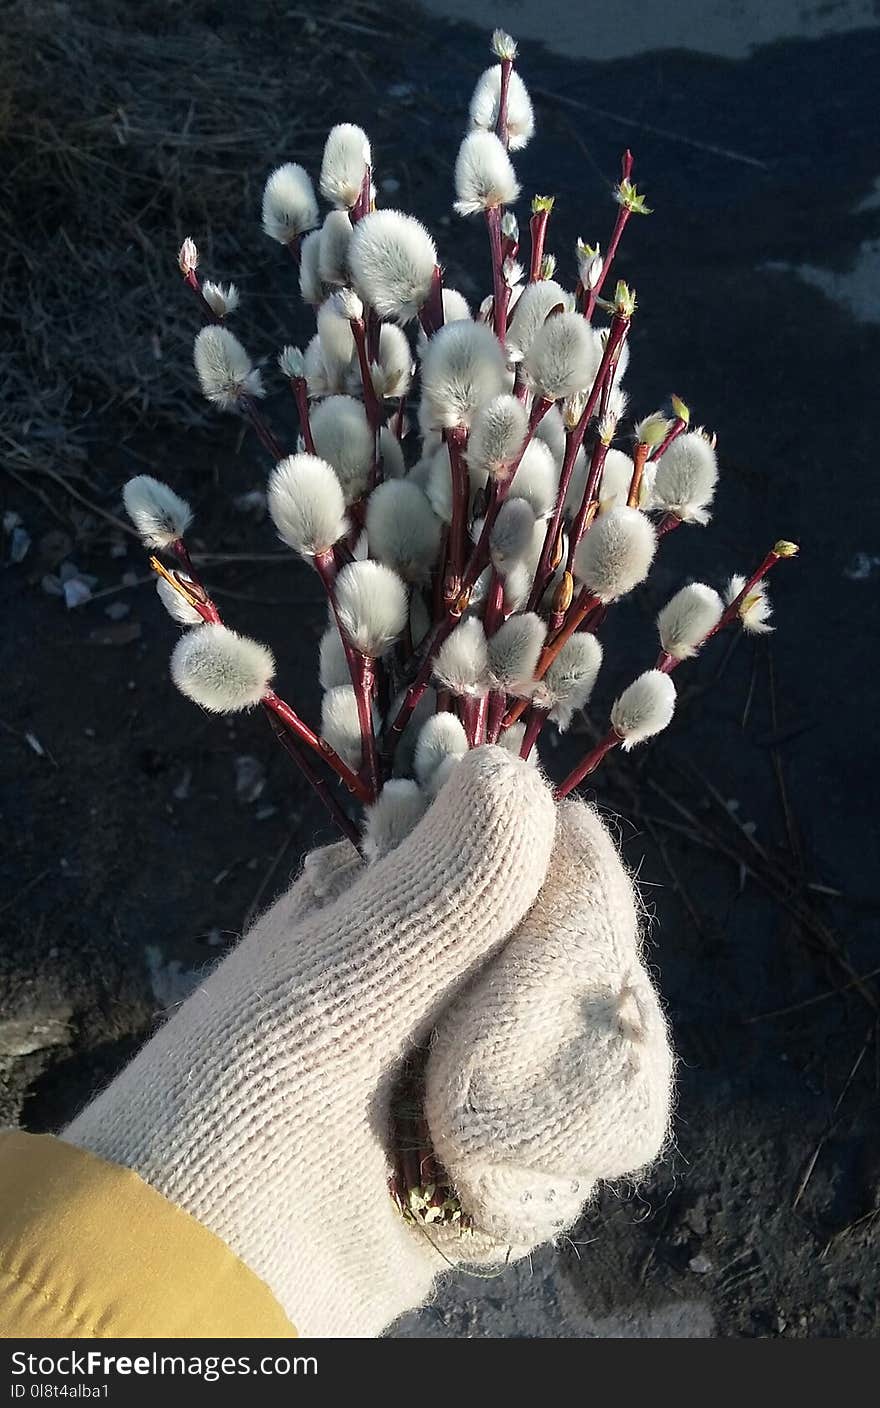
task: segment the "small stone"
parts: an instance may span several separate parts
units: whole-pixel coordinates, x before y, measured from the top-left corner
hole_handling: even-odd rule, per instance
[[[260,760],[252,755],[239,755],[234,759],[235,771],[235,786],[237,800],[246,804],[254,802],[262,795],[266,782],[265,770]]]
[[[85,582],[75,576],[62,582],[63,596],[68,610],[75,608],[89,601],[92,595],[91,590]]]
[[[704,1275],[710,1272],[714,1269],[714,1265],[708,1256],[701,1252],[690,1259],[688,1263],[689,1268],[694,1274]]]

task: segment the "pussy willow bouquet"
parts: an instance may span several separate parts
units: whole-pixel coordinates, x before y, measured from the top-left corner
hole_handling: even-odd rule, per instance
[[[149,549],[161,599],[184,632],[171,655],[171,677],[183,693],[209,712],[234,713],[258,707],[341,830],[370,861],[386,853],[415,825],[466,750],[489,741],[529,758],[546,727],[565,730],[594,689],[615,604],[643,582],[670,531],[708,521],[718,474],[714,436],[691,425],[687,404],[672,395],[669,411],[628,419],[624,382],[637,297],[631,287],[610,278],[618,245],[631,218],[650,214],[626,151],[615,192],[616,218],[606,248],[577,241],[573,292],[556,279],[556,259],[544,250],[554,198],[536,194],[525,232],[513,212],[521,194],[511,157],[532,139],[535,118],[510,36],[494,32],[494,61],[476,84],[455,169],[455,213],[486,224],[492,291],[475,310],[445,279],[434,240],[413,215],[377,207],[372,152],[364,131],[348,123],[334,127],[327,139],[317,185],[330,210],[322,218],[312,180],[300,164],[283,164],[266,181],[261,209],[264,232],[285,249],[318,329],[304,350],[287,345],[277,359],[298,408],[299,442],[283,446],[263,411],[264,378],[228,325],[238,305],[237,289],[201,278],[196,244],[184,241],[178,264],[206,319],[194,342],[195,370],[207,400],[247,420],[273,461],[267,491],[269,513],[281,540],[315,569],[328,599],[328,621],[317,660],[323,698],[319,729],[273,690],[274,661],[270,649],[226,626],[187,549],[191,508],[166,484],[142,475],[125,485],[125,506]],[[563,798],[614,748],[631,749],[668,726],[675,707],[674,671],[726,627],[769,631],[765,574],[796,545],[779,541],[748,576],[732,575],[722,596],[706,583],[685,584],[658,613],[658,658],[615,699],[602,737],[555,790]]]

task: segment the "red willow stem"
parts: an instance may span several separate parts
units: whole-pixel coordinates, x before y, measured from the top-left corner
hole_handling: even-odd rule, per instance
[[[375,662],[367,656],[358,655],[359,669],[359,686],[355,691],[362,748],[362,769],[373,800],[378,796],[380,788],[379,783],[379,773],[372,713],[372,698],[375,681]]]
[[[519,756],[524,759],[528,758],[549,716],[550,709],[540,708],[533,705],[528,717]]]
[[[502,690],[493,690],[489,696],[487,718],[486,741],[493,744],[498,742],[506,707],[506,693]]]
[[[529,282],[534,283],[540,279],[547,225],[550,213],[549,209],[542,209],[531,216],[530,223],[531,253],[530,258]]]
[[[264,705],[264,713],[277,740],[285,750],[318,796],[341,833],[360,851],[362,843],[356,827],[328,786],[326,781],[311,764],[308,751],[302,747],[293,734],[285,728],[275,713],[268,705]]]
[[[513,481],[518,467],[538,424],[553,403],[540,397],[533,406],[528,430],[516,459],[509,468],[503,480],[493,480],[492,495],[484,519],[482,529],[463,574],[458,598],[446,604],[445,612],[421,647],[418,670],[406,693],[395,718],[385,731],[382,744],[383,758],[390,758],[404,729],[427,686],[436,654],[460,619],[467,606],[471,590],[489,559],[489,546],[492,527]]]
[[[261,443],[276,463],[284,457],[284,451],[264,417],[251,396],[244,394],[239,397],[239,402],[243,415],[248,421]]]
[[[503,347],[506,343],[507,316],[510,291],[504,278],[501,231],[502,207],[494,206],[484,211],[489,235],[492,266],[493,290],[493,323],[496,336]]]
[[[364,408],[370,425],[377,435],[381,425],[381,411],[372,378],[367,342],[365,323],[362,318],[349,319],[357,354],[363,389]]]
[[[297,408],[300,429],[307,452],[314,455],[316,451],[311,429],[308,397],[307,382],[304,377],[290,377],[289,382]]]
[[[301,235],[294,235],[286,242],[286,246],[297,268],[300,268],[301,258]]]
[[[421,326],[427,337],[430,337],[444,325],[445,318],[442,294],[443,290],[442,279],[442,272],[439,266],[436,266],[433,274],[431,288],[425,302],[419,311],[418,317]]]
[[[554,790],[554,799],[558,801],[565,797],[588,775],[594,771],[607,753],[624,741],[615,731],[611,730],[585,757]]]
[[[664,515],[657,525],[656,532],[658,540],[681,525],[682,520],[675,514],[670,512]]]
[[[619,205],[614,228],[602,266],[600,276],[594,288],[588,291],[584,314],[587,321],[591,321],[596,302],[609,273],[624,230],[632,212],[625,205]],[[621,163],[621,181],[628,181],[631,175],[633,163],[632,153],[627,149],[623,155]]]
[[[326,592],[331,610],[343,645],[357,707],[359,728],[361,739],[361,766],[367,777],[368,802],[375,801],[378,791],[378,772],[376,761],[371,699],[375,673],[373,663],[353,647],[348,640],[338,611],[334,587],[337,570],[337,565],[334,550],[330,548],[327,552],[315,554],[313,561]]]
[[[549,642],[543,648],[534,673],[535,680],[541,680],[568,640],[591,613],[603,604],[584,586],[570,608],[563,625]],[[522,699],[511,707],[504,718],[502,727],[507,728],[519,719],[528,706],[528,700]]]
[[[271,689],[266,692],[261,702],[265,707],[273,711],[294,736],[324,759],[357,798],[365,804],[370,804],[374,799],[370,794],[367,784],[352,770],[326,741],[318,736],[291,708],[291,707]]]
[[[715,635],[733,622],[738,616],[740,607],[757,584],[781,558],[795,556],[798,550],[796,545],[782,541],[774,546],[747,580],[741,590],[726,609],[718,621],[699,643],[699,647],[703,646]],[[555,790],[554,797],[558,801],[564,797],[598,766],[605,754],[624,740],[612,729],[586,756]],[[670,674],[683,661],[662,651],[654,668]]]
[[[463,593],[459,600],[450,607],[420,648],[419,664],[415,677],[406,692],[396,715],[385,731],[381,745],[383,759],[390,760],[404,730],[428,685],[437,652],[459,621],[467,605],[467,594]]]
[[[265,711],[283,723],[290,733],[317,753],[361,800],[366,801],[366,796],[361,794],[362,784],[331,747],[316,735],[274,691],[268,690],[262,701]],[[187,547],[182,539],[177,539],[170,546],[170,550],[177,558],[186,572],[191,584],[187,594],[192,597],[194,606],[207,624],[223,625],[221,615],[193,566]],[[331,813],[343,832],[355,845],[359,845],[357,834],[350,820],[327,789],[326,784],[301,755],[299,751],[287,748],[289,752]],[[151,558],[151,564],[160,575],[170,576],[157,558]],[[282,742],[277,728],[273,725],[273,730]],[[197,594],[204,598],[200,603]]]
[[[627,498],[627,506],[637,508],[640,500],[642,483],[645,465],[648,457],[649,446],[642,442],[638,442],[635,448],[633,460],[634,466]]]
[[[599,439],[593,449],[587,485],[581,504],[570,528],[567,561],[566,565],[568,572],[572,570],[576,548],[592,522],[597,507],[596,495],[606,457],[610,446]]]
[[[368,162],[365,169],[358,198],[348,214],[353,225],[369,213],[372,207],[372,167]]]
[[[566,431],[566,445],[555,509],[547,528],[527,607],[530,611],[535,609],[543,594],[549,579],[549,566],[554,557],[568,489],[578,452],[581,447],[588,425],[604,387],[606,375],[619,354],[619,349],[629,330],[629,318],[615,313],[595,379],[583,411],[576,425]]]
[[[225,321],[210,305],[204,295],[201,284],[195,269],[191,269],[183,273],[184,282],[197,296],[203,313],[210,322],[219,325]]]
[[[470,493],[470,477],[464,453],[467,441],[467,433],[461,426],[444,431],[448,453],[452,486],[452,512],[447,552],[447,570],[444,585],[444,598],[448,603],[460,596],[465,562],[468,509]]]
[[[513,61],[509,59],[501,59],[501,66],[498,114],[496,121],[496,134],[507,150],[509,146],[509,134],[507,117],[509,84]]]
[[[687,427],[688,422],[678,417],[676,417],[671,427],[664,438],[651,454],[649,458],[653,462],[659,460],[669,447]]]
[[[381,480],[380,432],[381,428],[381,409],[374,387],[367,343],[366,326],[363,319],[349,319],[357,355],[362,383],[364,407],[368,422],[373,433],[373,452],[368,483],[371,492]]]
[[[795,556],[798,550],[797,545],[779,541],[766,555],[759,566],[746,581],[742,589],[728,606],[716,624],[707,634],[702,644],[723,629],[738,616],[741,605],[754,589],[754,588],[780,559]]]

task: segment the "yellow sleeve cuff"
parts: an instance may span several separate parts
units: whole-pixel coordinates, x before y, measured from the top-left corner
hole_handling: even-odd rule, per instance
[[[266,1285],[238,1259],[220,1239],[130,1171],[50,1136],[9,1132],[0,1135],[0,1338],[295,1338],[296,1332]]]

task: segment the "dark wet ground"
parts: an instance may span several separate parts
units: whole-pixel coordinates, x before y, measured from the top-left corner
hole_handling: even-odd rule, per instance
[[[657,1320],[653,1332],[754,1336],[871,1336],[876,1328],[876,1241],[879,1204],[877,981],[852,982],[877,967],[877,568],[876,389],[880,328],[773,264],[851,268],[863,241],[878,237],[880,207],[856,213],[878,174],[875,80],[880,44],[875,30],[822,41],[778,43],[739,63],[685,54],[644,55],[627,65],[572,64],[529,45],[521,68],[537,99],[540,136],[516,162],[524,190],[558,194],[549,245],[570,280],[575,236],[607,238],[619,152],[629,142],[655,215],[631,225],[618,266],[640,295],[628,385],[639,414],[678,391],[718,436],[723,476],[712,525],[672,535],[648,591],[607,633],[603,701],[653,654],[651,613],[688,576],[721,585],[732,570],[747,570],[780,535],[801,542],[801,558],[778,567],[772,588],[778,633],[725,654],[722,644],[687,674],[698,687],[662,744],[598,780],[597,798],[619,816],[627,854],[656,913],[651,949],[682,1057],[675,1153],[643,1189],[607,1194],[569,1244],[489,1286],[462,1282],[408,1333],[565,1336],[620,1332],[602,1317],[697,1304],[687,1330]],[[40,590],[40,577],[65,552],[106,589],[145,567],[137,547],[112,557],[112,529],[69,545],[46,537],[66,530],[39,501],[9,483],[2,506],[21,512],[36,544],[23,564],[3,570],[2,718],[4,850],[0,953],[0,1110],[32,1129],[54,1128],[125,1060],[194,968],[213,960],[329,828],[255,719],[228,726],[202,717],[173,692],[164,672],[173,632],[147,585],[69,611]],[[392,47],[367,33],[324,121],[360,120],[372,135],[381,177],[401,184],[382,200],[419,213],[436,233],[451,283],[473,298],[489,273],[481,232],[447,213],[453,161],[473,80],[485,61],[485,35],[404,16]],[[213,551],[272,551],[271,533],[228,510],[228,496],[259,484],[265,469],[250,439],[237,448],[235,424],[219,418],[212,436],[132,440],[118,451],[111,414],[93,426],[93,475],[112,510],[126,475],[151,463],[196,500],[202,537]],[[274,644],[282,683],[309,717],[318,711],[311,661],[323,617],[316,585],[299,565],[253,563],[216,569],[228,618]],[[236,758],[255,756],[267,778],[256,800],[236,798]],[[103,608],[120,600],[132,606],[123,623],[109,622]],[[547,756],[557,775],[579,740]],[[264,272],[290,281],[267,247]],[[627,128],[597,110],[627,114]]]

